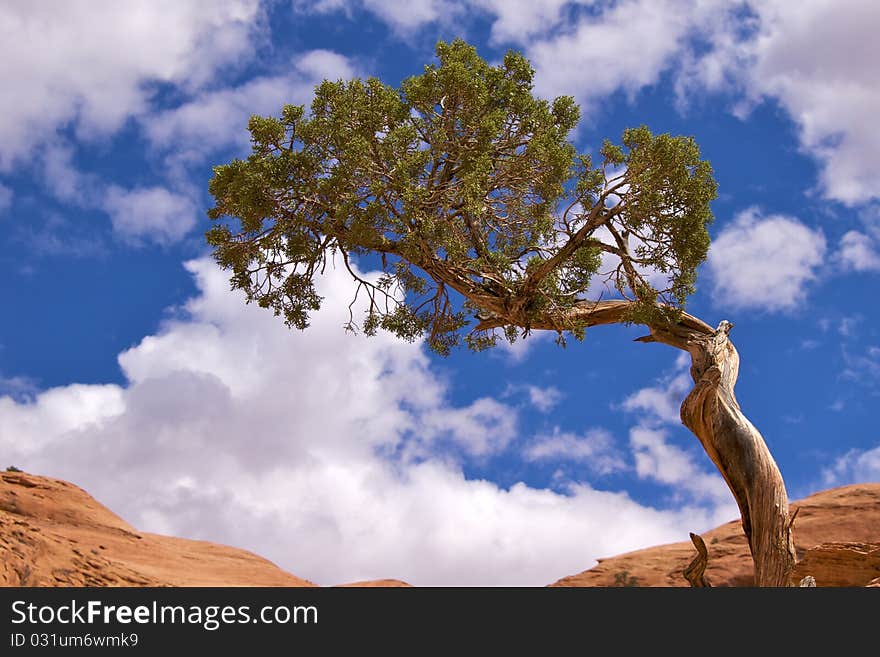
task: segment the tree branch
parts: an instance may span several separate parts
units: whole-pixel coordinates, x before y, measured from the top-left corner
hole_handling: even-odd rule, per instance
[[[694,434],[727,483],[740,509],[743,529],[748,540],[755,565],[755,581],[758,586],[788,586],[796,559],[788,511],[788,500],[782,476],[761,435],[741,411],[733,390],[738,374],[739,356],[728,335],[733,324],[725,320],[715,329],[692,315],[683,312],[677,322],[650,324],[650,335],[636,339],[643,342],[659,342],[687,351],[692,361],[690,373],[695,385],[681,406],[681,420]],[[582,301],[569,311],[555,315],[548,313],[531,319],[528,324],[532,330],[568,330],[573,326],[586,327],[624,322],[634,302],[609,300],[596,302]],[[477,325],[476,330],[487,330],[509,324],[524,325],[514,317],[488,317]]]
[[[683,574],[685,578],[690,584],[691,587],[712,587],[705,575],[705,571],[708,564],[708,551],[702,537],[694,533],[689,533],[691,540],[697,550],[697,554],[689,565],[684,569]]]

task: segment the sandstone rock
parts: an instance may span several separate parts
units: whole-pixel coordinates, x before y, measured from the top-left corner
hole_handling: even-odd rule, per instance
[[[880,543],[844,542],[831,542],[821,544],[807,550],[803,558],[798,564],[795,571],[795,579],[809,575],[815,578],[817,587],[862,587],[870,585],[876,580],[880,582]]]
[[[175,538],[140,532],[97,502],[83,490],[64,481],[17,472],[0,472],[0,585],[11,586],[313,586],[312,583],[284,571],[265,559],[246,551],[208,542]]]
[[[794,524],[794,537],[799,560],[805,559],[809,549],[820,544],[832,542],[880,543],[880,482],[847,486],[819,492],[791,505],[791,510],[800,509]],[[578,574],[563,578],[550,586],[689,586],[682,573],[696,553],[690,540],[677,543],[653,547],[606,559],[600,559],[598,565]],[[701,534],[709,551],[706,577],[713,586],[752,586],[754,582],[752,572],[753,566],[746,539],[737,520]],[[804,571],[795,581],[807,574],[813,574],[819,587],[836,585],[823,582],[819,574]],[[860,586],[869,582],[867,577]]]
[[[251,552],[208,542],[168,537],[138,531],[79,488],[64,481],[18,472],[0,472],[0,585],[11,586],[315,586],[311,582],[295,576]],[[800,509],[795,523],[795,540],[800,560],[795,581],[812,574],[819,586],[880,586],[880,484],[861,484],[823,491],[791,505]],[[689,540],[599,560],[598,566],[561,580],[551,586],[688,586],[682,572],[696,554]],[[752,561],[738,521],[734,521],[702,534],[709,552],[706,577],[713,586],[752,586]],[[410,584],[392,578],[343,584],[354,587],[406,587]]]
[[[340,587],[360,587],[365,588],[386,587],[390,587],[394,588],[399,587],[409,587],[413,586],[400,580],[392,579],[381,579],[379,580],[372,580],[349,583],[338,585]]]

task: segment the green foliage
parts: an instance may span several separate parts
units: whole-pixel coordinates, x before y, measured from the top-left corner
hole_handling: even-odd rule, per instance
[[[705,258],[709,247],[708,225],[713,219],[709,205],[716,195],[716,186],[709,163],[700,159],[700,150],[692,138],[666,135],[653,136],[646,126],[624,131],[623,144],[629,150],[625,161],[629,188],[624,211],[618,216],[621,229],[638,238],[639,243],[632,251],[632,261],[651,267],[671,277],[669,287],[663,291],[671,296],[665,300],[675,307],[683,307],[688,297],[695,291],[696,269]],[[641,303],[632,317],[633,321],[648,324],[664,317],[663,309],[657,307],[655,290],[644,289],[635,295]],[[667,318],[673,318],[674,314],[665,313]]]
[[[20,473],[24,471],[20,469],[13,465],[11,465],[6,468],[6,472]]]
[[[568,137],[580,117],[572,97],[541,100],[532,93],[533,69],[521,54],[510,50],[497,67],[489,65],[465,41],[438,42],[435,62],[394,89],[375,78],[321,82],[310,107],[285,105],[279,117],[251,117],[252,154],[215,168],[209,189],[216,202],[208,215],[218,223],[206,234],[218,264],[231,271],[231,283],[251,300],[283,317],[289,326],[304,329],[322,301],[313,283],[331,260],[348,268],[367,304],[364,317],[352,317],[346,328],[371,335],[381,328],[410,341],[425,335],[431,348],[444,354],[464,340],[474,350],[496,345],[494,332],[464,333],[475,312],[488,312],[509,341],[544,316],[560,317],[581,299],[597,276],[604,276],[622,294],[637,301],[627,320],[648,323],[671,320],[694,288],[696,270],[708,250],[709,204],[716,192],[711,170],[691,138],[653,134],[645,127],[625,131],[621,146],[605,141],[598,166],[588,155],[578,155]],[[352,257],[381,255],[382,275],[367,279],[353,266]],[[669,276],[669,287],[655,290],[643,273],[651,267]],[[604,256],[620,260],[613,272],[600,272]],[[576,338],[583,339],[583,326],[565,326]]]

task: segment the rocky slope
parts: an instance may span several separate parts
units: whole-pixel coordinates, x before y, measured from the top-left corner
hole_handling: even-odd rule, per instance
[[[0,585],[11,586],[315,586],[311,582],[295,576],[251,552],[221,545],[140,532],[77,487],[65,481],[18,472],[0,472]],[[791,505],[798,513],[795,524],[795,538],[800,562],[795,576],[812,575],[819,586],[880,586],[880,483],[848,486],[821,492]],[[696,554],[690,541],[639,550],[603,560],[594,568],[562,579],[550,586],[687,586],[682,571]],[[731,522],[702,534],[709,551],[708,579],[713,586],[751,586],[751,562],[748,547],[738,522]],[[343,585],[365,587],[410,586],[398,580],[384,579]]]
[[[285,572],[270,562],[249,552],[213,543],[175,538],[140,532],[97,502],[83,490],[65,481],[9,471],[0,473],[0,585],[13,586],[314,586],[310,582]]]
[[[794,534],[799,563],[794,576],[799,580],[807,575],[814,576],[818,586],[865,586],[880,576],[880,482],[847,486],[820,492],[792,504],[791,510],[799,509],[794,525]],[[689,586],[681,573],[697,553],[690,540],[677,543],[648,548],[601,560],[598,565],[581,573],[563,578],[550,586]],[[753,586],[752,564],[747,543],[738,520],[701,534],[708,549],[708,565],[706,576],[712,586]]]

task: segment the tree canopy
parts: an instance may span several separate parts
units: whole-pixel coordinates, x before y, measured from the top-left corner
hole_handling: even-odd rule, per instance
[[[374,334],[380,327],[410,341],[424,336],[431,348],[442,355],[463,341],[476,350],[495,344],[499,327],[509,340],[537,325],[581,338],[586,324],[573,311],[605,287],[629,301],[619,321],[653,324],[676,321],[694,288],[697,268],[709,248],[710,203],[717,193],[712,171],[692,137],[653,134],[646,126],[625,130],[619,145],[606,140],[594,153],[579,153],[569,137],[580,119],[574,98],[565,95],[548,102],[533,94],[533,69],[523,55],[509,50],[498,67],[490,65],[466,42],[437,43],[436,62],[395,88],[375,78],[320,82],[310,109],[286,104],[278,117],[251,117],[252,155],[215,168],[209,188],[216,202],[208,215],[218,223],[206,234],[218,263],[232,272],[232,284],[252,300],[282,316],[289,326],[304,329],[321,303],[314,281],[329,263],[343,263],[370,301],[364,317],[351,316],[348,328]],[[360,274],[352,259],[373,254],[383,274],[370,280]]]
[[[533,70],[521,53],[508,52],[499,66],[488,65],[465,41],[437,44],[437,62],[394,89],[375,78],[319,83],[310,112],[302,106],[285,105],[279,117],[251,117],[252,155],[215,168],[209,188],[217,203],[208,213],[217,223],[207,235],[218,264],[232,271],[232,286],[302,330],[321,303],[314,282],[328,264],[342,262],[368,300],[363,318],[350,313],[348,328],[374,334],[380,327],[410,341],[424,336],[432,349],[444,355],[463,341],[476,350],[495,344],[497,328],[512,342],[521,330],[545,329],[582,338],[587,326],[639,322],[651,329],[640,341],[663,343],[689,351],[694,387],[682,403],[681,416],[720,471],[738,503],[755,564],[757,585],[788,586],[796,558],[784,482],[762,436],[740,409],[734,393],[740,358],[728,335],[733,324],[723,320],[715,329],[683,310],[709,247],[710,204],[717,192],[712,170],[691,137],[654,134],[645,126],[625,130],[619,145],[606,140],[595,152],[579,153],[569,138],[580,117],[572,97],[543,100],[533,93]],[[368,280],[352,259],[366,256],[382,273]],[[623,298],[596,299],[598,292]]]

